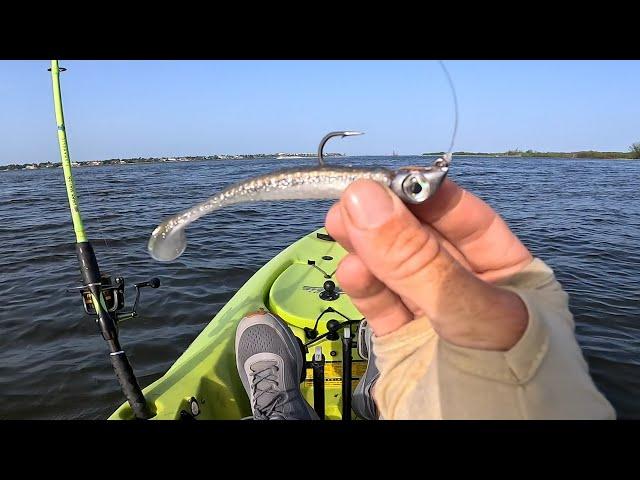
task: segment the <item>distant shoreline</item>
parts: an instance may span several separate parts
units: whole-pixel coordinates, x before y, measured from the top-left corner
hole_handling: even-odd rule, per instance
[[[271,159],[282,160],[312,158],[318,158],[316,153],[272,153],[269,154],[217,155],[199,156],[157,157],[98,160],[93,160],[77,162],[72,162],[72,167],[96,167],[114,165],[127,165],[165,163],[195,162],[202,161]],[[609,160],[636,160],[640,159],[637,153],[629,152],[605,152],[591,151],[569,152],[537,152],[529,150],[524,152],[518,151],[511,151],[499,153],[471,152],[453,152],[453,157],[526,158],[588,159]],[[37,170],[55,168],[61,168],[61,162],[41,162],[35,163],[0,165],[0,171]],[[411,156],[437,157],[444,155],[445,152],[429,152]],[[347,157],[341,153],[325,153],[325,157]],[[378,155],[381,156],[396,157],[399,155]]]
[[[71,163],[72,167],[96,167],[112,165],[124,165],[190,162],[224,160],[239,160],[272,159],[280,160],[310,158],[317,158],[317,153],[281,153],[259,154],[227,155],[189,156],[167,157],[142,157],[122,159],[94,160],[75,162]],[[61,168],[61,162],[48,162],[2,165],[0,165],[0,171],[31,170],[37,170],[55,168]],[[324,157],[344,157],[345,155],[341,153],[324,153]]]

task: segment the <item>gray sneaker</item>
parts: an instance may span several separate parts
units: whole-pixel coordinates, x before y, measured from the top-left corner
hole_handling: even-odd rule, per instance
[[[304,364],[304,357],[296,338],[285,323],[268,312],[256,312],[242,319],[237,328],[235,342],[236,359],[238,372],[250,401],[254,419],[259,420],[315,420],[319,418],[313,409],[304,399],[300,390],[300,381]]]
[[[371,340],[373,333],[365,318],[359,325],[357,341],[358,352],[361,357],[367,360],[367,367],[365,372],[353,392],[352,407],[355,413],[361,418],[368,420],[377,420],[380,415],[372,395],[372,389],[379,376],[379,371],[375,363],[375,356],[371,347]]]

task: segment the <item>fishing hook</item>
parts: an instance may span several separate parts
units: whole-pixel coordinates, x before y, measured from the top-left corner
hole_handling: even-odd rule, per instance
[[[325,165],[324,160],[324,154],[323,149],[328,140],[334,137],[339,137],[343,138],[349,136],[363,135],[365,132],[347,131],[335,131],[327,134],[321,141],[318,150],[318,160],[321,167]]]

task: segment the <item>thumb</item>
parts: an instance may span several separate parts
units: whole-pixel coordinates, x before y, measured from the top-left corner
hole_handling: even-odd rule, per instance
[[[495,310],[500,294],[499,289],[482,281],[467,270],[446,251],[429,228],[418,221],[398,197],[387,188],[373,181],[364,180],[353,183],[344,193],[340,203],[344,226],[356,254],[370,271],[400,297],[408,299],[425,313],[441,336],[459,341],[454,343],[476,344],[468,338],[486,333],[481,322],[468,322],[487,316],[483,312]]]

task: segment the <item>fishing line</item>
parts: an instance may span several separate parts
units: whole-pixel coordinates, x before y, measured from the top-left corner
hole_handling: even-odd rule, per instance
[[[108,233],[108,229],[104,227],[100,217],[106,213],[108,215],[113,215],[115,211],[111,210],[106,210],[104,207],[104,202],[97,201],[99,202],[91,202],[95,205],[100,205],[99,210],[94,218],[89,221],[95,221],[94,228],[101,238],[104,244],[106,249],[110,248],[110,247],[107,241]],[[86,194],[90,194],[87,191]],[[86,168],[91,168],[90,166]],[[117,217],[117,213],[115,216]]]
[[[98,222],[99,228],[97,229],[102,236],[103,236],[103,240],[106,248],[110,248],[107,239],[108,230],[104,227],[101,221],[98,216],[97,218],[96,216],[96,221]],[[114,211],[110,210],[106,213],[113,215]],[[116,217],[117,219],[117,215],[115,215]]]
[[[438,62],[444,72],[448,82],[452,94],[454,105],[454,126],[450,145],[448,151],[449,155],[452,152],[458,127],[458,105],[456,92],[454,84],[450,75],[442,60],[438,60]]]

